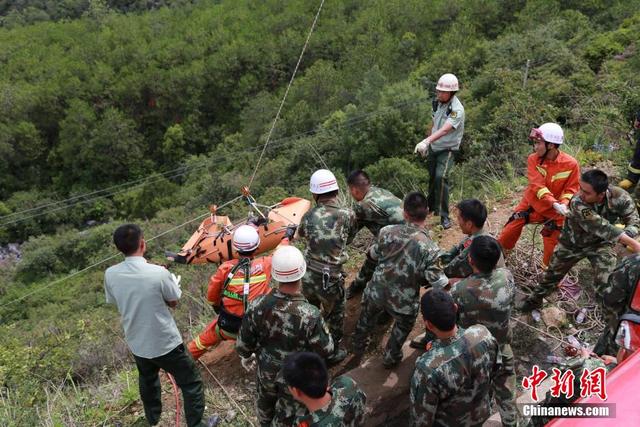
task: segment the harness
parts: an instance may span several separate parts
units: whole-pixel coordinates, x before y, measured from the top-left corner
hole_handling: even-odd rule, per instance
[[[251,259],[243,256],[236,265],[231,270],[225,279],[223,285],[222,296],[239,301],[243,302],[243,312],[246,312],[248,304],[248,299],[250,287],[251,267]],[[224,308],[224,299],[221,300],[221,309],[218,322],[222,330],[237,334],[240,328],[242,321],[242,317],[231,313]],[[228,289],[228,287],[235,275],[241,268],[244,274],[243,293],[241,295]]]
[[[533,208],[529,207],[527,210],[523,211],[517,211],[512,214],[509,218],[507,222],[507,224],[508,224],[513,221],[519,219],[524,219],[526,224],[530,223],[529,222],[529,217],[532,212],[533,212]]]
[[[327,290],[341,279],[343,279],[347,276],[343,273],[342,266],[337,266],[323,263],[317,260],[309,259],[307,262],[307,267],[309,270],[322,275],[323,290]]]

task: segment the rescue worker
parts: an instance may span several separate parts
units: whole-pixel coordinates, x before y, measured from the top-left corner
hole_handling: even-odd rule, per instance
[[[527,158],[527,169],[528,185],[520,202],[507,222],[498,238],[499,242],[506,251],[513,249],[521,234],[523,227],[527,224],[543,224],[541,231],[543,242],[543,268],[547,267],[554,249],[557,244],[564,220],[563,216],[556,211],[555,206],[559,205],[568,206],[571,199],[580,187],[578,183],[580,174],[578,162],[571,155],[559,150],[564,141],[563,129],[557,123],[546,123],[537,128],[532,129],[529,138],[533,143],[534,152]]]
[[[240,255],[240,259],[235,259],[224,262],[211,277],[208,288],[207,299],[219,315],[206,328],[201,334],[189,343],[188,348],[194,358],[199,359],[204,353],[224,340],[235,340],[241,325],[244,313],[250,302],[262,295],[271,292],[271,255],[254,259],[253,255],[260,244],[260,237],[255,227],[250,225],[242,225],[233,232],[232,245]],[[282,244],[289,244],[286,236]],[[289,232],[287,236],[293,234]]]
[[[487,210],[483,203],[476,199],[467,199],[457,203],[457,222],[462,232],[467,235],[460,243],[447,252],[442,252],[439,256],[438,261],[443,268],[444,273],[449,279],[449,285],[452,285],[462,278],[467,277],[473,273],[472,267],[469,261],[469,247],[476,237],[489,235],[483,229],[487,216]],[[423,350],[430,340],[434,340],[434,335],[428,332],[419,335],[412,340],[410,344],[412,348]],[[498,267],[505,267],[504,258],[501,251],[498,263]]]
[[[381,313],[385,312],[394,319],[393,327],[384,352],[383,365],[388,369],[395,367],[402,360],[402,345],[413,328],[418,312],[420,288],[429,286],[440,288],[447,284],[447,279],[438,265],[437,260],[439,250],[436,244],[431,240],[425,227],[428,210],[426,197],[421,192],[412,192],[406,196],[403,203],[405,224],[392,225],[385,227],[381,230],[378,238],[369,251],[369,256],[377,262],[375,271],[363,294],[360,316],[357,322],[353,339],[354,361],[359,360],[364,354],[370,341],[372,332]]]
[[[426,292],[421,299],[421,311],[427,329],[433,332],[437,338],[430,344],[430,349],[417,359],[410,387],[411,419],[411,426],[481,426],[491,415],[491,383],[496,368],[498,353],[498,344],[487,328],[482,325],[474,325],[466,329],[456,326],[456,305],[447,291],[434,289]]]
[[[589,260],[594,270],[594,286],[598,299],[602,298],[610,274],[617,264],[613,246],[618,242],[631,248],[632,252],[640,252],[640,243],[633,239],[638,233],[640,222],[636,208],[629,194],[621,188],[609,185],[608,178],[604,172],[594,169],[582,174],[579,184],[580,189],[577,195],[572,198],[569,209],[561,203],[555,206],[558,213],[566,216],[566,220],[550,263],[541,281],[530,296],[522,303],[521,310],[526,313],[542,306],[543,298],[553,292],[557,285],[574,265],[584,258]],[[622,228],[616,227],[617,223],[621,223]]]
[[[302,292],[310,303],[321,309],[332,335],[336,352],[328,363],[335,364],[343,360],[348,354],[339,346],[343,336],[343,328],[345,312],[345,292],[344,285],[346,274],[343,269],[344,263],[348,260],[347,247],[358,231],[355,213],[350,209],[339,206],[338,198],[339,188],[334,174],[330,170],[322,169],[315,172],[310,178],[310,191],[317,204],[304,215],[298,228],[298,235],[307,241],[305,256],[307,271],[302,281]]]
[[[640,300],[640,298],[634,298],[634,293],[640,295],[637,290],[640,279],[640,254],[634,254],[634,255],[624,258],[616,267],[609,277],[608,281],[608,285],[603,294],[603,303],[606,310],[605,312],[607,324],[599,340],[596,344],[593,351],[598,355],[609,354],[616,354],[618,350],[618,346],[615,341],[616,335],[621,318],[632,304],[632,301]],[[637,301],[636,306],[634,311],[640,311]]]
[[[297,415],[304,415],[304,408],[294,400],[282,378],[281,370],[284,359],[288,354],[303,351],[312,351],[326,359],[334,354],[334,344],[326,324],[319,310],[308,302],[300,292],[301,280],[307,268],[303,255],[298,249],[292,246],[283,246],[276,250],[272,259],[272,276],[279,286],[270,293],[259,297],[250,305],[245,314],[236,344],[236,349],[241,358],[242,367],[250,371],[253,367],[252,355],[257,354],[257,416],[261,426],[291,426]],[[276,402],[279,408],[276,414]]]
[[[469,260],[469,248],[476,237],[490,235],[483,229],[487,216],[487,210],[484,204],[480,201],[476,199],[467,199],[461,201],[456,205],[457,211],[457,222],[461,230],[466,236],[462,241],[447,252],[442,253],[439,257],[439,260],[442,264],[445,275],[450,279],[465,278],[472,274],[473,270]],[[498,263],[498,267],[504,267],[504,259],[501,251]]]
[[[433,101],[432,107],[432,125],[427,138],[416,145],[414,152],[426,158],[427,167],[430,177],[428,198],[430,211],[440,216],[442,228],[447,229],[451,227],[449,216],[449,198],[448,177],[454,165],[454,156],[459,150],[463,138],[465,115],[464,108],[456,94],[459,89],[458,79],[452,74],[443,74],[436,84],[436,97]]]
[[[359,389],[355,381],[348,376],[338,376],[329,387],[329,375],[325,363],[321,357],[314,353],[306,352],[289,354],[285,359],[283,369],[283,376],[289,390],[295,399],[307,408],[307,413],[303,417],[299,417],[294,425],[301,427],[355,427],[362,426],[365,412],[366,396],[363,391]]]
[[[636,188],[635,192],[636,199],[637,201],[640,189],[636,186],[640,178],[640,134],[639,134],[635,145],[634,154],[631,161],[628,166],[628,173],[626,178],[621,181],[618,186],[626,190],[629,190],[634,187]],[[636,114],[633,126],[634,130],[640,129],[640,109]],[[630,133],[631,136],[633,130]]]
[[[400,224],[404,223],[402,201],[391,192],[381,188],[371,185],[370,178],[364,170],[355,170],[347,177],[347,185],[352,196],[356,201],[354,208],[357,220],[358,230],[366,226],[376,239],[382,227],[394,224]],[[352,298],[361,292],[372,277],[376,263],[367,256],[355,279],[346,290],[346,299]]]
[[[516,376],[513,351],[511,347],[512,333],[510,319],[515,297],[515,286],[513,277],[509,269],[496,267],[501,258],[502,252],[500,245],[493,237],[485,235],[476,237],[468,248],[469,262],[472,268],[472,274],[458,282],[451,288],[451,294],[458,307],[458,326],[465,328],[478,324],[484,325],[498,342],[499,348],[500,367],[493,379],[492,389],[500,414],[503,426],[517,426],[516,389]]]

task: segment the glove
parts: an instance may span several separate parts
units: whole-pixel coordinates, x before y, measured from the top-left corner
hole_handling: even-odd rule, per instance
[[[418,153],[422,156],[424,157],[426,155],[426,151],[430,142],[430,138],[426,138],[420,142],[415,146],[414,153]]]
[[[284,238],[286,238],[290,240],[293,240],[295,234],[297,229],[297,226],[288,226],[286,231],[285,234]]]
[[[254,353],[249,357],[241,357],[241,364],[244,369],[248,372],[255,370],[256,366],[256,362]]]
[[[569,212],[569,210],[566,205],[556,202],[553,203],[553,207],[560,215],[565,216],[567,216]]]
[[[171,277],[174,282],[175,283],[177,287],[181,289],[180,285],[181,277],[180,275],[177,276],[173,273],[171,273]]]

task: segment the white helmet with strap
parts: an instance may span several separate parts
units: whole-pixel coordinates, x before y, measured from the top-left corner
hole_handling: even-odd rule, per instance
[[[563,130],[558,124],[549,122],[545,123],[538,128],[532,128],[530,135],[530,139],[537,140],[541,139],[547,142],[560,145],[563,144],[564,138]]]
[[[272,258],[272,276],[277,282],[284,283],[294,282],[300,279],[305,275],[306,269],[306,263],[302,254],[295,246],[280,246],[275,252]]]
[[[339,189],[337,181],[333,173],[326,169],[320,169],[313,173],[310,179],[310,192],[314,194],[323,194],[331,192]]]
[[[242,252],[250,252],[258,248],[260,242],[260,238],[256,229],[256,228],[250,225],[242,225],[236,229],[233,235],[233,246],[237,251]]]
[[[459,85],[457,77],[454,74],[448,73],[441,76],[438,81],[436,86],[436,90],[446,92],[455,92],[459,90]]]

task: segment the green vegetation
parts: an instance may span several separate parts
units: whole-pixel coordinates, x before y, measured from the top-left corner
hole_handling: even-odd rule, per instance
[[[318,5],[303,0],[235,1],[0,1],[0,243],[24,242],[22,262],[0,268],[0,425],[64,424],[64,416],[46,418],[47,401],[54,404],[53,414],[71,413],[82,424],[99,424],[131,401],[123,374],[130,366],[124,349],[119,349],[119,326],[113,309],[104,305],[101,267],[50,287],[55,280],[111,255],[110,232],[122,221],[141,222],[148,238],[205,212],[207,205],[232,199],[249,180]],[[288,194],[307,195],[307,177],[324,162],[339,175],[357,167],[366,167],[378,183],[399,194],[428,185],[424,165],[413,154],[413,146],[424,137],[435,80],[444,72],[454,72],[462,82],[460,97],[467,111],[464,146],[452,178],[454,199],[474,194],[493,199],[508,195],[521,176],[530,128],[545,121],[559,121],[566,129],[568,150],[587,164],[609,158],[621,168],[629,151],[626,136],[634,110],[640,106],[640,56],[635,52],[640,39],[640,1],[501,1],[391,0],[366,2],[345,0],[326,3],[251,190],[262,203],[271,203]],[[177,313],[181,329],[188,331],[192,314],[202,324],[211,315],[197,304],[212,267],[176,267],[192,296]],[[153,241],[151,255],[160,262],[163,249],[176,249],[193,230],[187,227]],[[115,402],[94,391],[105,384],[120,385],[121,400]],[[246,207],[237,204],[224,211],[234,217],[246,216]]]

